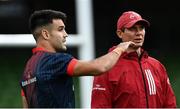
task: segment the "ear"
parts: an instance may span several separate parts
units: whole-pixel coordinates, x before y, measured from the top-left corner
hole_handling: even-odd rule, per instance
[[[119,38],[122,38],[123,31],[121,30],[117,30],[116,33]]]
[[[50,38],[49,31],[46,29],[42,29],[41,32],[42,35],[45,40],[46,40]]]

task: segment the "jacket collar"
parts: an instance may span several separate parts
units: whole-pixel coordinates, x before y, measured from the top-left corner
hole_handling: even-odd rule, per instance
[[[148,53],[142,49],[141,50],[141,54],[142,55],[138,56],[137,52],[133,52],[127,53],[128,52],[123,53],[121,57],[123,58],[135,60],[140,60],[148,58]]]

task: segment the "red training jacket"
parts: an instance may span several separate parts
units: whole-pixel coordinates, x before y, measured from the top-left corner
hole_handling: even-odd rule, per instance
[[[148,54],[142,50],[142,54],[140,58],[138,58],[138,56],[136,52],[129,53],[123,53],[116,65],[108,72],[102,75],[94,77],[91,106],[93,108],[155,108],[176,107],[176,99],[173,91],[171,87],[165,67],[158,61],[152,57],[148,56]]]

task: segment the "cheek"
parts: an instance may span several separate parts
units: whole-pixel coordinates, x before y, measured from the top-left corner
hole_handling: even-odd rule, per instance
[[[124,41],[132,41],[134,36],[129,34],[127,34],[123,36],[122,39]]]
[[[54,40],[58,41],[58,42],[62,40],[62,35],[60,34],[55,34],[55,36]]]

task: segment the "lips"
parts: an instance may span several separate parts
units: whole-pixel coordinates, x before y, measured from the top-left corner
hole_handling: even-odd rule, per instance
[[[134,39],[134,42],[137,43],[141,43],[142,41],[142,39],[141,38],[138,38]]]
[[[66,40],[61,41],[64,43],[62,44],[66,44]]]

